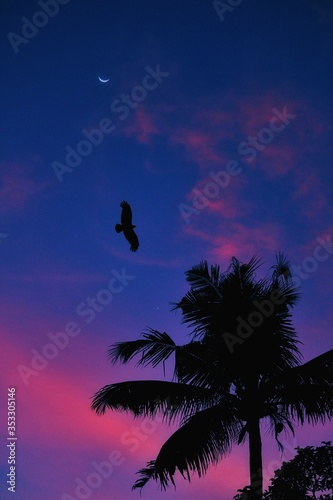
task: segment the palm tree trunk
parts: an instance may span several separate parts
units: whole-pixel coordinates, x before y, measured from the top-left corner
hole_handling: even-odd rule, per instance
[[[262,500],[263,490],[263,482],[262,459],[262,444],[260,432],[260,423],[259,419],[255,419],[248,422],[249,436],[249,450],[250,472],[250,482],[251,500]]]

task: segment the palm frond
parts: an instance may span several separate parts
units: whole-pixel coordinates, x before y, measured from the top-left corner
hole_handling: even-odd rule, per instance
[[[255,271],[259,268],[262,263],[262,259],[258,255],[254,255],[248,263],[242,263],[234,257],[232,257],[228,272],[224,274],[229,277],[233,275],[237,277],[239,282],[242,289],[243,284],[249,281],[253,281],[255,275]]]
[[[302,424],[306,421],[313,424],[317,424],[318,422],[325,423],[327,419],[333,418],[333,350],[331,350],[299,366],[291,368],[280,375],[276,380],[272,380],[273,388],[270,390],[275,391],[277,401],[284,405],[285,411],[289,413],[292,419],[297,419]]]
[[[132,487],[132,491],[138,488],[142,489],[146,485],[149,480],[153,479],[160,482],[161,490],[166,490],[169,484],[169,480],[175,487],[175,483],[173,477],[175,473],[176,469],[172,469],[166,470],[163,469],[159,470],[156,464],[155,460],[147,462],[147,467],[138,470],[137,474],[141,474],[141,478],[137,480]]]
[[[290,265],[285,254],[278,252],[272,272],[259,280],[255,273],[262,261],[256,254],[246,264],[233,257],[227,272],[221,274],[219,266],[208,266],[207,261],[202,261],[187,272],[185,277],[191,288],[173,309],[181,308],[183,322],[191,326],[192,342],[178,347],[167,333],[150,329],[137,341],[115,343],[109,350],[109,356],[113,363],[120,361],[126,364],[138,355],[137,365],[155,367],[175,355],[174,382],[151,380],[131,381],[105,386],[93,396],[92,409],[98,414],[103,414],[107,409],[131,412],[135,416],[155,418],[160,413],[166,423],[179,422],[180,427],[162,446],[156,460],[148,462],[147,466],[139,471],[140,477],[132,488],[141,488],[152,479],[158,482],[163,490],[173,483],[176,470],[189,480],[195,471],[201,477],[211,464],[215,464],[230,450],[233,443],[243,443],[248,432],[252,432],[250,421],[257,421],[268,418],[279,447],[283,446],[278,439],[280,432],[293,428],[294,421],[302,423],[306,421],[313,424],[333,418],[333,349],[303,364],[297,333],[292,323],[291,310],[300,296],[290,276]]]
[[[290,307],[294,307],[299,300],[300,296],[300,292],[297,289],[292,281],[287,281],[282,284],[281,283],[278,289],[279,294],[285,305],[285,306]],[[273,292],[274,288],[272,288],[271,292]]]
[[[212,322],[221,309],[222,299],[215,296],[210,296],[203,292],[195,292],[190,290],[179,303],[175,305],[174,309],[180,308],[182,311],[182,323],[188,323],[188,326],[193,328],[192,334],[194,338],[202,337],[209,329]]]
[[[168,439],[161,448],[156,460],[148,463],[148,467],[138,471],[143,476],[134,484],[133,489],[142,487],[151,479],[159,481],[161,489],[165,490],[170,482],[174,484],[174,475],[177,469],[184,478],[190,481],[193,471],[200,477],[205,474],[209,466],[218,463],[224,455],[230,452],[233,443],[237,442],[242,425],[240,421],[235,418],[233,409],[226,404],[220,404],[202,411],[193,416]]]
[[[220,269],[219,265],[211,265],[209,270],[209,267],[207,261],[201,261],[199,264],[194,266],[189,270],[185,273],[186,277],[186,281],[190,284],[192,290],[199,291],[207,290],[212,289],[217,296],[220,296],[219,285]]]
[[[216,309],[223,300],[221,292],[219,288],[220,276],[220,269],[218,265],[212,265],[209,270],[207,261],[202,261],[185,273],[187,282],[190,284],[190,289],[180,301],[172,304],[173,306],[172,310],[181,309],[183,317],[182,322],[194,327],[194,336],[203,335],[209,324],[213,315],[216,313]]]
[[[298,366],[302,360],[302,356],[298,346],[301,343],[292,324],[290,314],[286,313],[287,314],[278,314],[267,319],[258,335],[257,341],[261,346],[265,353],[265,358],[262,358],[263,364],[267,365],[270,373],[275,373],[284,371],[287,369]]]
[[[193,341],[183,346],[179,346],[176,352],[175,363],[175,378],[181,382],[203,387],[211,387],[216,374],[214,369],[213,358],[209,356],[209,351],[203,343],[199,341]]]
[[[267,415],[269,418],[269,422],[270,432],[274,437],[278,446],[278,448],[282,453],[284,450],[283,444],[279,441],[278,436],[283,430],[286,432],[286,427],[288,427],[294,437],[295,435],[295,431],[289,416],[286,412],[284,408],[279,405],[275,406],[273,405],[268,409]]]
[[[245,439],[246,433],[248,432],[248,428],[247,424],[245,425],[244,425],[239,434],[238,440],[237,443],[239,446]]]
[[[219,393],[223,396],[229,392],[233,377],[235,360],[230,354],[229,350],[223,339],[218,339],[215,343],[214,339],[206,339],[203,341],[193,341],[183,346],[179,346],[176,352],[175,363],[175,379],[181,382],[210,389]]]
[[[142,381],[131,381],[112,384],[105,386],[94,395],[91,407],[98,414],[104,414],[107,408],[120,411],[130,411],[136,417],[141,416],[155,418],[157,413],[161,412],[163,417],[163,421],[169,424],[179,417],[184,421],[196,412],[209,407],[220,400],[219,394],[215,394],[211,391],[186,384],[172,382],[148,380]]]
[[[150,363],[154,368],[160,363],[166,361],[170,355],[174,353],[177,346],[169,335],[165,332],[161,333],[153,329],[148,329],[148,333],[143,334],[143,338],[135,341],[121,342],[115,343],[108,351],[108,355],[113,364],[119,360],[125,364],[132,360],[134,356],[141,354],[141,358],[136,364],[146,366]]]
[[[278,281],[280,277],[286,282],[287,282],[291,279],[290,262],[287,258],[287,257],[288,256],[281,252],[279,252],[276,256],[276,264],[272,267],[273,271],[272,276],[273,281]]]

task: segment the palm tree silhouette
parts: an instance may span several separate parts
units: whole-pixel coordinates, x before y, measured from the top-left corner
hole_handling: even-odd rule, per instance
[[[107,409],[133,412],[133,416],[154,417],[161,412],[165,423],[179,422],[179,427],[163,445],[156,458],[139,471],[140,477],[132,488],[141,488],[151,479],[156,480],[164,490],[173,483],[176,469],[189,481],[193,472],[203,476],[210,465],[218,463],[233,447],[249,439],[250,498],[261,499],[263,491],[261,423],[268,423],[279,447],[278,435],[282,430],[294,432],[293,423],[324,423],[333,416],[333,349],[303,364],[298,346],[300,342],[292,324],[291,309],[297,303],[299,295],[290,275],[288,262],[284,254],[279,253],[270,276],[257,279],[256,272],[262,261],[255,255],[247,264],[233,258],[227,272],[221,273],[218,265],[209,266],[205,260],[185,273],[190,289],[180,302],[173,304],[173,309],[181,309],[183,323],[191,327],[191,341],[185,345],[177,346],[168,334],[149,329],[140,340],[116,343],[108,350],[111,361],[127,363],[139,354],[138,366],[155,366],[175,355],[173,381],[147,380],[121,382],[104,386],[93,396],[92,409],[98,414],[104,414]]]

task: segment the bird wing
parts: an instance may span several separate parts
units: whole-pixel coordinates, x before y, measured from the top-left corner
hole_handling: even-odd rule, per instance
[[[138,250],[139,246],[139,241],[137,236],[135,232],[132,228],[126,228],[124,231],[124,235],[127,240],[130,244],[130,250],[134,252]]]
[[[124,226],[128,226],[132,225],[132,211],[130,205],[125,201],[123,201],[120,205],[122,209],[121,218],[121,222]]]

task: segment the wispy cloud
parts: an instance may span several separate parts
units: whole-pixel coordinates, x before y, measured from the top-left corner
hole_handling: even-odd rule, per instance
[[[273,178],[284,176],[291,172],[295,172],[298,167],[300,156],[299,151],[296,145],[291,145],[285,142],[281,142],[271,144],[258,154],[252,164],[253,167],[265,172],[266,175]],[[251,165],[251,162],[246,162],[250,165]]]
[[[39,194],[44,189],[49,186],[49,182],[38,181],[34,180],[31,167],[27,165],[23,165],[18,163],[0,163],[0,211],[5,212],[15,210],[22,210],[30,200]]]
[[[188,226],[184,229],[188,235],[209,243],[208,255],[216,261],[229,261],[232,256],[246,259],[250,258],[255,254],[275,253],[280,248],[281,240],[280,229],[275,223],[263,223],[258,227],[252,227],[239,223],[232,222],[225,224],[221,224],[209,230],[196,229],[193,224]]]
[[[197,165],[201,172],[205,173],[212,168],[223,168],[230,159],[242,161],[250,168],[259,169],[272,178],[282,176],[304,168],[300,163],[305,151],[312,151],[314,140],[318,140],[327,133],[327,125],[322,118],[314,112],[309,104],[289,97],[288,93],[271,89],[256,94],[237,96],[232,92],[228,92],[223,96],[208,96],[196,102],[182,102],[172,105],[161,102],[153,107],[148,103],[136,110],[132,117],[119,132],[141,143],[154,147],[156,138],[164,138],[171,147],[182,150],[188,161]],[[275,135],[273,140],[257,153],[253,161],[249,161],[249,156],[240,154],[237,148],[242,141],[247,142],[250,137],[255,137],[260,131],[270,126],[270,120],[274,117],[273,108],[281,113],[286,112],[296,116],[285,129]],[[274,123],[282,125],[277,119]]]
[[[295,176],[295,188],[293,194],[293,200],[298,204],[300,213],[305,216],[309,220],[313,220],[320,214],[327,205],[329,193],[327,192],[327,188],[322,181],[316,172],[304,172],[300,175]]]
[[[153,138],[160,133],[159,127],[156,122],[156,115],[148,111],[148,109],[143,106],[137,110],[132,119],[127,121],[124,126],[121,132],[126,136],[135,138],[136,141],[142,144],[152,144]]]

